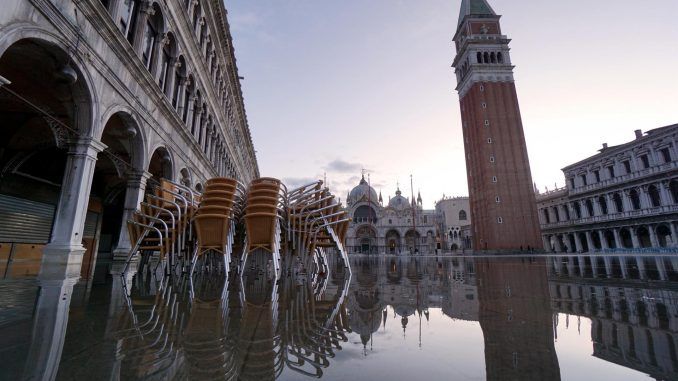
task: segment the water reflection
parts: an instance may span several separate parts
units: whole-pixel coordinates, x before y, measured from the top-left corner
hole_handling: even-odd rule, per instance
[[[335,379],[408,378],[418,375],[434,379],[448,377],[464,379],[512,380],[607,379],[630,378],[678,379],[678,309],[675,259],[668,257],[549,257],[477,258],[467,257],[417,258],[383,257],[352,257],[352,273],[329,257],[329,273],[308,275],[289,265],[278,280],[265,270],[244,269],[244,274],[198,274],[192,281],[184,277],[156,278],[149,274],[138,274],[124,283],[119,277],[106,286],[94,287],[87,302],[69,301],[70,285],[41,290],[37,304],[24,302],[32,295],[28,282],[13,290],[8,283],[0,287],[3,302],[0,330],[3,352],[16,362],[0,370],[0,379],[219,379],[290,379],[313,378]],[[33,308],[33,324],[26,324],[27,309]]]

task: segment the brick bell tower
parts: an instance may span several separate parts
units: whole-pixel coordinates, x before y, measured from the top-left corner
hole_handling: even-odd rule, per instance
[[[462,0],[457,30],[454,38],[457,54],[453,64],[458,84],[456,89],[459,93],[473,231],[473,242],[475,250],[511,250],[543,247],[541,240],[534,190],[515,85],[509,51],[509,38],[501,33],[500,18],[485,0]]]

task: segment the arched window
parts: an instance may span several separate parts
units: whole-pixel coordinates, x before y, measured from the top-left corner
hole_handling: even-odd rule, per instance
[[[552,208],[554,213],[555,218],[555,222],[557,222],[561,221],[560,214],[557,206]]]
[[[171,100],[172,98],[172,106],[177,109],[179,102],[180,91],[182,83],[185,81],[186,73],[186,66],[185,59],[181,55],[177,61],[177,65],[174,71],[174,79]]]
[[[146,24],[146,26],[142,48],[142,60],[147,69],[153,74],[157,55],[157,49],[160,44],[158,44],[161,32],[164,27],[164,22],[161,10],[157,4],[154,4],[153,8],[154,12],[152,16],[148,17]]]
[[[184,88],[183,103],[183,112],[182,119],[187,126],[190,124],[188,118],[189,114],[189,110],[191,103],[190,104],[194,91],[194,81],[192,77],[193,76],[189,76],[186,84]]]
[[[202,100],[201,99],[201,95],[199,90],[196,90],[196,96],[193,105],[193,112],[191,124],[191,134],[196,137],[196,127],[198,127],[199,120]]]
[[[200,15],[201,11],[200,10],[200,6],[199,1],[195,6],[193,12],[193,28],[195,33],[198,34],[199,32],[199,27]]]
[[[678,203],[678,181],[676,180],[671,180],[669,184],[669,187],[670,191],[673,201],[674,205],[676,203]]]
[[[491,53],[490,54],[490,62],[492,63],[496,63],[496,56],[494,52],[493,52]]]
[[[489,56],[488,52],[484,52],[483,55],[483,59],[484,63],[489,63]]]
[[[608,210],[607,201],[605,197],[604,196],[600,196],[598,199],[599,204],[601,209],[602,214],[606,215],[607,213],[608,215]]]
[[[629,196],[631,200],[632,206],[634,210],[637,210],[641,208],[640,199],[638,191],[636,189],[632,189],[629,193]]]
[[[659,192],[658,188],[654,185],[650,185],[648,188],[648,192],[651,203],[653,207],[657,207],[661,206],[661,201]]]
[[[467,212],[464,210],[460,210],[459,213],[459,220],[467,220]]]
[[[497,62],[499,63],[503,63],[503,56],[501,52],[498,52],[497,55]]]
[[[550,215],[547,208],[543,208],[545,209],[542,209],[543,214],[545,223],[547,223],[547,224],[551,222],[550,219]]]
[[[482,61],[482,54],[481,52],[477,52],[476,59],[477,57],[477,63],[482,63],[483,59]]]
[[[579,202],[575,202],[573,205],[573,207],[575,214],[575,218],[581,218],[581,208]]]
[[[172,75],[174,70],[173,63],[173,58],[175,57],[176,43],[172,34],[168,33],[165,41],[163,41],[161,57],[161,65],[158,80],[159,85],[163,93],[169,96],[169,83],[173,76]]]
[[[594,216],[594,210],[593,205],[591,200],[590,199],[585,201],[585,205],[588,213],[588,216]]]
[[[615,193],[613,196],[613,200],[617,212],[622,212],[624,211],[622,198],[620,194],[619,193]]]
[[[120,10],[118,25],[119,28],[127,40],[132,44],[134,43],[134,39],[136,22],[139,12],[140,0],[130,0],[124,2]]]

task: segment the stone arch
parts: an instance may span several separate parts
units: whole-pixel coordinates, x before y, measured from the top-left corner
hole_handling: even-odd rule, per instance
[[[155,147],[154,148],[150,157],[146,170],[151,173],[156,180],[160,178],[165,178],[169,180],[174,180],[174,162],[171,151],[164,145],[160,144]]]
[[[650,203],[652,207],[657,207],[661,206],[661,200],[660,193],[657,186],[653,184],[649,186],[648,186],[647,190],[649,197]]]
[[[128,163],[137,169],[145,168],[148,157],[148,152],[146,148],[148,145],[148,138],[145,129],[140,126],[144,125],[139,121],[138,115],[129,107],[125,105],[115,104],[110,106],[103,112],[101,120],[101,130],[97,131],[95,137],[103,141],[103,134],[107,124],[112,118],[119,117],[128,130],[129,137],[132,141],[130,144],[131,161]]]
[[[77,75],[76,86],[79,105],[86,104],[88,107],[79,107],[75,124],[83,136],[94,136],[95,128],[99,119],[99,104],[98,93],[91,74],[87,68],[88,64],[78,55],[68,54],[71,42],[52,32],[34,25],[21,22],[3,27],[3,32],[0,36],[0,58],[4,57],[9,49],[24,41],[32,41],[59,51],[60,58],[68,57],[68,63],[75,71]],[[12,77],[7,79],[12,81]]]
[[[674,204],[678,203],[678,180],[674,179],[672,179],[669,183],[669,190],[672,197],[672,200]]]
[[[637,189],[634,188],[629,191],[629,197],[631,201],[631,205],[634,210],[639,210],[641,207],[640,197],[639,193]]]
[[[385,237],[386,249],[388,253],[394,254],[400,252],[402,244],[401,237],[400,233],[396,229],[391,229],[386,232]]]
[[[192,171],[190,171],[186,166],[179,171],[179,175],[178,179],[181,184],[188,187],[192,187],[193,180],[192,177]]]
[[[655,233],[656,232],[657,239],[660,247],[669,247],[675,245],[674,239],[671,235],[671,231],[670,227],[666,224],[661,224],[656,227]]]
[[[632,248],[633,246],[632,236],[631,233],[628,228],[621,228],[619,232],[621,247],[624,248]]]
[[[612,198],[617,212],[623,212],[624,210],[623,203],[621,195],[617,192],[615,193],[614,193]]]
[[[640,246],[644,248],[652,246],[650,238],[650,233],[647,227],[644,226],[640,226],[636,228],[636,235],[637,235]]]

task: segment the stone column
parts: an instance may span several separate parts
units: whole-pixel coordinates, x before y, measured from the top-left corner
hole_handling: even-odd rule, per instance
[[[597,231],[599,239],[601,243],[601,248],[604,250],[609,248],[604,232],[605,231],[600,230],[598,231]]]
[[[658,238],[655,230],[656,226],[654,225],[648,225],[647,228],[648,228],[652,247],[660,247]]]
[[[586,231],[585,233],[589,252],[593,252],[595,250],[595,246],[593,242],[591,234],[593,233],[590,231]],[[593,263],[593,260],[592,261]]]
[[[621,190],[622,199],[622,203],[625,211],[631,211],[635,210],[635,209],[631,200],[630,195],[630,190],[623,190],[622,192]]]
[[[657,257],[653,260],[655,260],[658,271],[659,272],[660,280],[665,281],[668,279],[667,272],[663,257]]]
[[[67,277],[63,279],[40,280],[40,287],[33,317],[33,325],[31,342],[22,379],[27,380],[52,380],[56,379],[68,324],[69,309],[73,288],[79,277]]]
[[[678,246],[677,243],[678,237],[678,233],[674,223],[670,221],[669,220],[669,225],[671,233],[671,246],[673,247]]]
[[[560,237],[558,235],[554,235],[554,241],[555,251],[559,253],[560,253],[564,252]]]
[[[146,31],[147,22],[149,17],[154,15],[155,12],[150,1],[142,1],[140,5],[139,12],[137,16],[135,28],[135,34],[133,42],[133,46],[136,53],[138,57],[142,58],[144,43],[144,38]]]
[[[594,216],[599,216],[603,214],[601,206],[597,197],[593,197],[595,198],[592,198],[593,208],[594,212]]]
[[[644,261],[644,258],[641,256],[637,256],[635,257],[639,273],[640,279],[646,279],[647,277]]]
[[[629,279],[628,272],[628,270],[627,257],[623,256],[619,256],[621,257],[617,257],[619,261],[620,265],[620,269],[622,274],[623,279]]]
[[[640,201],[641,209],[648,209],[652,207],[648,190],[648,185],[644,185],[640,187],[640,192],[639,197],[640,195]]]
[[[608,214],[614,214],[619,212],[617,209],[611,194],[604,194],[608,210]]]
[[[641,247],[638,235],[637,234],[636,229],[635,227],[631,227],[629,228],[631,235],[633,248],[639,248]]]
[[[82,245],[82,234],[88,206],[92,180],[98,153],[107,147],[104,144],[91,138],[81,138],[71,143],[67,158],[59,201],[54,219],[52,236],[50,241],[43,251],[42,261],[39,279],[63,279],[67,276],[79,277],[82,258],[85,249]]]
[[[620,249],[623,248],[622,241],[620,235],[620,233],[619,228],[615,228],[614,227],[613,232],[615,243],[616,248]]]
[[[659,189],[660,193],[661,203],[663,205],[672,205],[673,203],[672,197],[670,191],[670,185],[668,181],[663,181],[658,184],[657,185]]]
[[[583,251],[581,240],[577,232],[575,232],[574,234],[573,232],[576,248],[576,252],[580,253],[581,252]]]
[[[144,171],[138,171],[128,174],[124,205],[124,209],[118,242],[113,252],[113,261],[125,261],[132,247],[127,227],[127,220],[131,219],[133,214],[137,209],[144,197],[147,180],[152,177],[151,173]]]

